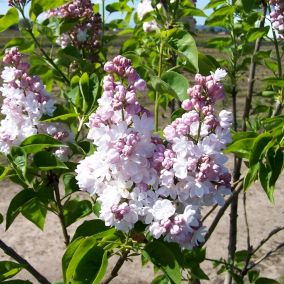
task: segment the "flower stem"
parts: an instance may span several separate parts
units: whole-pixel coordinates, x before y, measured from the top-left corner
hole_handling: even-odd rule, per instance
[[[160,95],[158,91],[156,91],[155,94],[155,106],[154,110],[155,122],[155,131],[158,131],[159,127],[159,103]],[[163,57],[164,43],[162,39],[161,38],[160,44],[159,57],[158,74],[158,78],[161,78],[162,68],[162,61]]]
[[[66,76],[54,62],[49,56],[46,52],[41,46],[34,34],[32,30],[31,26],[29,22],[25,16],[23,9],[19,9],[20,12],[26,24],[26,31],[29,33],[36,45],[39,49],[48,63],[60,74],[63,80],[66,84],[70,85],[70,81],[69,80]]]
[[[54,190],[55,198],[57,206],[58,211],[58,215],[62,229],[63,234],[64,238],[65,245],[68,246],[70,242],[70,237],[68,234],[67,229],[65,224],[64,215],[64,210],[62,205],[61,200],[59,189],[59,180],[57,175],[51,171],[49,175],[49,179],[50,185],[52,185]]]
[[[102,284],[107,284],[111,282],[114,278],[118,276],[118,273],[121,268],[126,260],[129,253],[129,250],[127,250],[122,253],[122,254],[119,258],[109,277],[104,281],[103,280]]]

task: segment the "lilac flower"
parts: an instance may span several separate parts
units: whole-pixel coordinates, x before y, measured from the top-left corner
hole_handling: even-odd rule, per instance
[[[6,117],[0,122],[0,151],[6,154],[10,152],[11,147],[15,145],[19,145],[25,138],[38,133],[37,127],[40,123],[40,119],[44,114],[51,116],[54,110],[54,102],[47,93],[42,83],[38,77],[34,76],[30,76],[26,73],[28,68],[28,64],[22,61],[23,57],[19,52],[17,48],[12,48],[6,51],[2,62],[10,66],[5,66],[1,76],[4,82],[4,83],[0,90],[4,99],[1,109],[1,113]]]
[[[94,14],[92,4],[90,0],[85,0],[81,1],[77,0],[74,0],[56,9],[49,11],[49,16],[57,17],[63,19],[71,19],[78,20],[78,24],[77,24],[69,31],[61,35],[58,40],[58,44],[63,48],[70,44],[78,48],[83,48],[93,52],[93,49],[98,47],[100,43],[101,31],[102,27],[101,18],[99,14]]]
[[[269,3],[273,8],[272,13],[271,11],[270,16],[273,28],[277,30],[279,33],[279,37],[282,38],[283,38],[284,30],[284,1],[282,0],[270,0]]]
[[[109,226],[113,226],[120,230],[127,232],[133,229],[136,222],[140,221],[148,225],[146,229],[154,238],[163,237],[166,241],[179,243],[182,248],[190,249],[197,245],[204,240],[205,229],[201,222],[201,207],[215,204],[224,205],[224,196],[230,193],[230,175],[225,166],[226,158],[221,152],[230,140],[229,128],[232,121],[230,112],[222,111],[217,117],[214,107],[215,102],[222,99],[224,95],[223,87],[220,82],[227,73],[223,70],[218,70],[207,77],[196,75],[196,85],[188,90],[189,99],[183,103],[187,112],[167,126],[164,131],[165,141],[153,134],[154,125],[153,116],[140,105],[137,100],[137,92],[144,90],[146,84],[132,66],[131,61],[121,56],[117,56],[111,61],[106,63],[104,69],[108,74],[103,81],[103,95],[98,101],[99,105],[95,113],[91,115],[88,125],[90,129],[88,136],[96,146],[97,150],[92,156],[86,158],[80,162],[76,170],[78,183],[81,189],[97,195],[101,205],[100,217]]]

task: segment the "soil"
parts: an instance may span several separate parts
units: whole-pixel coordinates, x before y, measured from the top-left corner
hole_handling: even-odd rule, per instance
[[[18,216],[12,226],[5,232],[3,222],[0,226],[0,238],[13,248],[21,255],[29,261],[32,265],[52,282],[54,282],[62,280],[61,271],[61,258],[64,252],[65,247],[60,224],[56,216],[49,214],[46,219],[44,231],[41,231],[21,215]],[[250,226],[251,245],[255,246],[264,238],[268,235],[271,230],[279,226],[284,226],[284,194],[282,185],[284,182],[284,178],[282,174],[275,191],[275,205],[270,203],[260,185],[256,184],[248,190],[247,196],[248,219]],[[150,283],[154,276],[153,268],[151,265],[147,265],[142,268],[139,256],[134,258],[125,264],[119,273],[119,276],[111,283],[122,284],[142,284]],[[206,245],[208,258],[215,259],[226,258],[229,226],[229,210],[228,210],[221,220],[212,236]],[[277,279],[283,278],[284,272],[284,247],[257,266],[261,276]],[[6,211],[10,200],[20,189],[7,182],[2,183],[0,190],[0,211],[3,215]],[[239,216],[238,243],[237,250],[246,249],[247,243],[247,237],[244,219],[243,199],[241,194],[239,198]],[[211,261],[205,261],[202,266],[211,279],[208,281],[202,281],[202,283],[223,283],[225,274],[217,275]],[[284,230],[273,237],[258,253],[258,257],[260,257],[270,250],[284,241]],[[28,272],[23,271],[18,275],[17,279],[27,279],[34,283],[38,283]],[[79,222],[68,228],[69,234],[73,234]],[[0,261],[9,259],[1,250],[0,252]],[[214,212],[206,221],[206,225],[210,225],[214,217]],[[109,269],[114,265],[116,259],[111,259]]]

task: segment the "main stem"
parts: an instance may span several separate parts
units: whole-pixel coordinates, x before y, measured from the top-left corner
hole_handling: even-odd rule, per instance
[[[260,49],[263,38],[264,37],[261,37],[256,40],[253,56],[251,57],[251,61],[249,74],[248,83],[248,92],[246,97],[245,106],[243,117],[242,130],[246,132],[246,123],[249,117],[250,113],[252,99],[255,81],[256,69],[256,59],[255,61],[256,56]],[[263,28],[265,25],[265,21],[267,10],[267,5],[263,5],[263,14],[260,23],[259,28]],[[281,67],[281,60],[280,62],[280,69]],[[279,54],[279,49],[278,52]]]
[[[155,131],[158,131],[159,127],[159,101],[160,95],[158,91],[156,91],[155,94],[155,106],[154,110],[155,122]],[[162,68],[163,51],[164,47],[164,43],[162,39],[161,38],[160,44],[159,57],[158,74],[158,78],[161,78]]]
[[[104,42],[105,26],[105,0],[102,0],[102,35],[101,39],[102,38],[101,43],[102,51],[104,47]]]
[[[34,276],[34,277],[39,283],[44,284],[51,284],[51,282],[50,282],[41,274],[26,260],[21,256],[12,248],[7,245],[0,239],[0,247],[4,252],[6,254],[11,257],[15,260],[20,264],[22,264],[29,273]]]
[[[70,242],[70,237],[68,234],[67,229],[65,224],[64,215],[64,210],[61,201],[60,193],[59,188],[59,180],[56,174],[52,172],[50,172],[49,179],[49,181],[52,186],[54,190],[55,198],[57,206],[58,211],[58,215],[62,229],[64,239],[65,244],[67,247]]]
[[[129,251],[127,250],[122,253],[122,254],[119,258],[109,277],[101,283],[103,284],[107,284],[111,282],[114,278],[118,276],[118,273],[121,268],[126,260],[129,253]]]

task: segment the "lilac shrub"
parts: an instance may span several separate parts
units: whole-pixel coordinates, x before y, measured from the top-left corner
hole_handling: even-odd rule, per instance
[[[206,77],[196,74],[196,84],[188,90],[189,99],[183,102],[183,107],[186,112],[182,117],[178,118],[164,129],[165,141],[153,132],[154,126],[153,115],[139,104],[137,100],[137,93],[145,91],[146,83],[139,76],[131,64],[130,60],[118,55],[111,61],[106,63],[104,68],[108,75],[104,77],[102,97],[98,100],[99,106],[95,113],[90,116],[88,138],[92,140],[97,149],[95,153],[81,161],[77,168],[77,179],[80,189],[88,192],[92,195],[97,195],[101,205],[100,217],[107,226],[113,226],[122,231],[127,232],[134,228],[135,224],[139,221],[146,225],[146,231],[157,239],[163,236],[166,241],[179,243],[182,248],[190,249],[202,242],[206,230],[201,221],[201,208],[205,206],[224,205],[224,196],[230,194],[230,183],[231,177],[224,164],[228,160],[221,152],[230,141],[231,113],[224,110],[217,116],[213,105],[224,98],[224,90],[220,81],[226,76],[226,72],[220,69]]]

